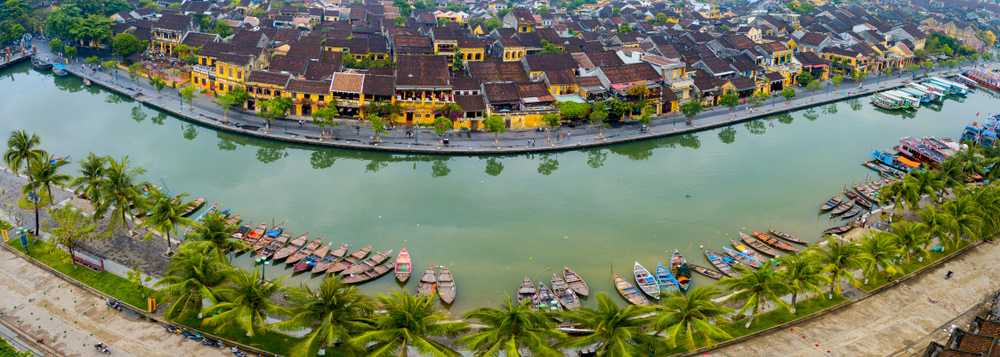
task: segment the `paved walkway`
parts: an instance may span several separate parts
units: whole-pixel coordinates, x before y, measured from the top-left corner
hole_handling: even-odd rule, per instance
[[[429,129],[417,129],[415,138],[406,138],[405,128],[397,128],[382,136],[379,143],[371,142],[374,133],[368,124],[359,124],[354,120],[346,120],[333,130],[333,139],[319,140],[320,128],[312,124],[301,127],[294,121],[280,119],[273,123],[269,132],[260,127],[263,120],[254,114],[233,110],[228,113],[228,120],[233,124],[220,124],[225,115],[211,97],[199,96],[193,100],[193,111],[180,97],[174,88],[165,88],[160,94],[143,79],[136,82],[128,80],[127,72],[121,70],[115,77],[106,72],[93,73],[80,69],[84,59],[79,56],[77,64],[68,66],[70,72],[167,112],[204,125],[241,134],[304,144],[391,151],[435,153],[462,155],[577,149],[686,133],[768,116],[792,110],[869,94],[873,91],[902,85],[910,79],[909,74],[892,78],[870,77],[864,83],[864,89],[859,92],[857,83],[849,80],[844,82],[838,92],[832,85],[814,94],[798,87],[800,97],[786,104],[784,98],[777,98],[763,105],[750,116],[742,109],[734,109],[730,115],[728,107],[713,107],[694,117],[694,126],[685,125],[683,114],[676,113],[655,118],[648,132],[640,132],[640,124],[634,121],[618,123],[603,131],[603,138],[598,138],[598,128],[566,125],[555,132],[551,143],[546,143],[547,133],[530,130],[512,130],[500,135],[501,146],[494,145],[494,134],[486,132],[452,132],[445,135],[451,145],[439,146],[437,136]],[[38,58],[55,58],[48,50],[48,45],[37,42]],[[935,71],[930,75],[946,75],[959,72],[952,68],[943,72]],[[535,146],[527,147],[529,139],[535,140]],[[560,132],[568,137],[559,139]]]
[[[709,356],[748,357],[761,356],[886,356],[897,353],[908,356],[919,353],[932,341],[939,338],[940,331],[947,326],[949,331],[954,319],[974,308],[1000,287],[1000,244],[982,244],[934,269],[904,282],[906,286],[896,285],[871,297],[829,314],[737,344],[707,352]],[[943,277],[950,269],[955,275],[946,281]],[[940,302],[933,304],[928,297]]]

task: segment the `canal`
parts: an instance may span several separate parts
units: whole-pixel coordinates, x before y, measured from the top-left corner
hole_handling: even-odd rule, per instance
[[[507,293],[513,295],[524,275],[548,285],[552,275],[567,265],[581,274],[593,290],[614,293],[610,275],[612,269],[632,281],[631,266],[636,260],[651,270],[677,248],[693,263],[708,266],[698,245],[720,250],[740,230],[775,228],[818,242],[821,230],[841,224],[818,213],[818,206],[845,186],[873,173],[861,165],[872,149],[889,149],[903,136],[957,137],[964,125],[996,108],[997,100],[980,92],[904,115],[878,111],[865,99],[837,103],[699,133],[581,151],[534,155],[467,157],[430,156],[305,147],[242,137],[192,125],[96,87],[85,87],[80,79],[42,74],[24,64],[0,73],[0,132],[23,129],[40,135],[45,151],[80,159],[91,153],[128,158],[149,171],[142,179],[163,183],[174,193],[186,192],[244,215],[243,220],[284,222],[294,236],[307,231],[337,246],[348,242],[353,250],[373,243],[373,251],[408,249],[414,261],[414,276],[402,287],[388,275],[360,287],[369,294],[402,288],[414,292],[421,273],[431,264],[448,266],[455,276],[459,292],[451,313],[499,303]],[[320,278],[304,274],[286,279],[287,284],[317,283]],[[267,276],[291,275],[291,267],[283,264],[267,268]],[[243,255],[234,264],[248,268],[253,263]],[[712,283],[707,277],[695,276],[694,285]],[[76,162],[65,173],[76,174]]]

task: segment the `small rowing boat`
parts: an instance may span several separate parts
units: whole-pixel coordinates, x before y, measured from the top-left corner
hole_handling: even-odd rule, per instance
[[[327,245],[323,246],[316,250],[306,258],[299,262],[294,266],[293,272],[300,272],[313,269],[317,263],[319,261],[326,257],[330,251],[332,243],[328,243]]]
[[[758,231],[752,230],[750,231],[759,239],[765,243],[773,247],[785,250],[792,251],[799,251],[799,249],[793,246],[774,237]]]
[[[274,252],[273,259],[276,260],[283,259],[288,257],[294,254],[302,249],[306,242],[308,235],[308,231],[306,233],[296,237],[291,240],[288,245],[282,248],[275,253]]]
[[[84,79],[83,82],[84,85],[87,86],[91,86],[92,84],[92,82],[88,79]]]
[[[843,198],[842,194],[833,197],[824,203],[820,208],[821,211],[830,210],[841,202]]]
[[[425,271],[418,283],[417,290],[417,296],[430,297],[435,294],[437,280],[435,268],[433,264]]]
[[[255,252],[261,250],[269,244],[275,238],[280,235],[283,230],[283,222],[265,233],[252,247]]]
[[[762,264],[761,262],[754,259],[746,255],[735,250],[731,249],[727,247],[723,247],[724,252],[731,257],[738,263],[751,268],[759,268]]]
[[[556,297],[549,288],[544,285],[544,283],[540,282],[538,288],[538,292],[535,297],[534,303],[537,308],[542,311],[556,311],[560,310],[560,305]]]
[[[710,278],[716,279],[720,279],[725,277],[725,275],[715,270],[693,264],[689,264],[692,270]]]
[[[327,272],[330,273],[338,273],[347,269],[363,259],[367,256],[371,249],[373,245],[369,245],[352,253],[341,260],[330,266]]]
[[[450,305],[455,299],[457,292],[456,286],[453,275],[449,271],[446,266],[442,266],[437,278],[438,292],[443,302]]]
[[[372,269],[376,266],[380,264],[384,261],[391,255],[393,250],[390,250],[386,252],[377,253],[369,258],[362,261],[348,268],[341,272],[341,275],[346,275],[359,274],[367,271]]]
[[[244,242],[252,247],[257,241],[261,239],[267,227],[266,223],[262,223],[255,228],[244,236]]]
[[[564,267],[564,278],[568,285],[573,289],[575,293],[581,296],[589,296],[589,288],[585,281],[576,273],[568,267]]]
[[[537,292],[535,287],[529,278],[526,275],[518,289],[517,301],[519,305],[525,301],[534,301],[534,298]]]
[[[848,231],[852,228],[849,224],[844,226],[834,227],[823,231],[823,234],[840,234],[844,233]]]
[[[788,241],[789,241],[805,245],[809,244],[808,242],[796,236],[779,231],[773,229],[768,226],[768,231],[772,234]]]
[[[244,240],[244,236],[250,231],[250,228],[252,224],[252,220],[243,225],[235,231],[233,233],[230,238]]]
[[[283,248],[288,241],[290,237],[290,231],[285,231],[276,238],[269,243],[266,247],[259,251],[255,259],[266,259],[272,257],[279,249]]]
[[[404,247],[397,257],[396,262],[394,266],[394,270],[395,278],[400,282],[406,282],[410,276],[412,272],[411,259],[409,254]]]
[[[186,237],[195,225],[202,222],[206,215],[211,213],[215,211],[220,203],[216,203],[214,206],[198,215],[192,224],[188,226],[182,235]]]
[[[390,259],[383,264],[374,267],[362,273],[352,275],[345,278],[342,281],[347,284],[354,284],[369,281],[381,276],[392,270],[393,270],[394,264]]]
[[[616,288],[621,295],[631,304],[642,306],[650,306],[651,302],[630,283],[615,273],[613,273]]]
[[[836,207],[830,212],[830,216],[831,218],[848,210],[854,207],[855,203],[853,199],[848,199]]]
[[[859,205],[855,205],[855,206],[843,214],[842,213],[841,218],[846,219],[848,219],[857,215],[861,212],[863,208]]]
[[[867,199],[851,190],[845,190],[845,192],[851,199],[855,201],[856,204],[862,206],[867,209],[871,209],[871,203]]]
[[[287,258],[286,261],[287,264],[293,264],[311,255],[313,251],[319,247],[322,243],[322,237],[313,240]]]
[[[185,210],[180,214],[181,217],[185,217],[189,215],[202,206],[205,202],[205,195],[189,203]]]
[[[673,276],[671,272],[661,264],[658,262],[656,270],[656,279],[659,289],[661,295],[672,295],[679,291],[679,284]]]
[[[767,246],[755,238],[752,237],[741,232],[738,232],[742,240],[750,246],[764,254],[777,257],[779,253],[773,249]]]
[[[737,277],[740,275],[729,266],[724,260],[720,256],[707,250],[706,249],[705,254],[710,263],[716,267],[720,271],[724,274],[731,277]]]
[[[671,270],[678,283],[679,286],[682,291],[687,291],[690,285],[691,279],[691,273],[686,260],[680,252],[676,248],[671,261]]]
[[[659,299],[660,290],[659,285],[655,277],[646,269],[636,261],[634,264],[634,277],[640,289],[649,296],[655,299]]]
[[[561,278],[556,274],[554,272],[551,281],[552,289],[559,303],[567,310],[575,310],[580,308],[580,301],[573,289]]]
[[[239,223],[241,219],[243,214],[237,214],[239,215],[232,216],[227,219],[226,224],[227,226],[237,224]]]
[[[755,251],[751,249],[747,246],[732,239],[731,238],[732,245],[740,252],[758,261],[766,261],[767,258]]]
[[[327,272],[330,267],[335,263],[341,260],[347,252],[348,248],[348,244],[345,243],[341,246],[335,249],[325,257],[315,262],[317,263],[312,268],[310,273],[316,274],[323,273]]]

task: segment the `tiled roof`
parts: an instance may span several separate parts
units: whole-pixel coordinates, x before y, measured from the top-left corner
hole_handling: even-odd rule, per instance
[[[675,101],[679,100],[675,93],[667,88],[663,88],[661,91],[661,102],[666,103]]]
[[[520,99],[516,85],[512,82],[500,82],[496,83],[484,83],[484,90],[486,97],[491,103],[512,102],[518,102]]]
[[[751,90],[756,88],[755,82],[751,79],[747,77],[743,76],[736,76],[730,79],[730,83],[739,91]]]
[[[154,26],[155,28],[159,28],[177,31],[181,31],[191,21],[192,17],[190,16],[174,14],[164,14],[157,20]]]
[[[530,55],[524,57],[524,61],[528,70],[533,72],[538,71],[547,71],[563,69],[576,69],[576,62],[571,54],[563,53],[558,54]]]
[[[310,94],[329,95],[330,81],[315,81],[291,79],[286,87],[287,91],[294,93]]]
[[[770,72],[765,74],[765,77],[772,82],[780,81],[784,81],[784,77],[781,73],[775,72]]]
[[[440,55],[409,55],[401,54],[397,56],[396,69],[396,86],[450,87],[450,73],[447,64],[446,56]]]
[[[580,52],[578,53],[573,53],[571,54],[574,60],[576,61],[577,65],[586,69],[593,69],[595,66],[586,53]]]
[[[589,52],[588,56],[595,67],[616,66],[621,65],[625,65],[621,58],[617,55],[615,51],[600,51],[598,52]]]
[[[485,111],[486,109],[483,96],[481,95],[455,95],[454,98],[456,103],[466,112],[474,112]]]
[[[364,75],[355,73],[339,72],[334,74],[329,88],[329,92],[361,93],[364,82]]]
[[[702,63],[715,75],[719,75],[724,74],[728,72],[732,72],[733,70],[729,65],[729,63],[717,57],[716,57],[702,59]]]
[[[576,79],[574,73],[572,69],[556,69],[558,70],[546,71],[545,73],[548,83],[552,85],[560,85],[571,84],[576,83]]]
[[[415,49],[432,49],[433,47],[431,40],[427,37],[423,36],[418,36],[398,35],[393,37],[393,44],[395,48]]]
[[[223,53],[217,57],[217,61],[221,62],[233,64],[241,66],[246,66],[251,64],[254,60],[254,56],[250,55],[245,55],[228,52],[227,53]]]
[[[389,97],[394,95],[394,78],[390,76],[373,75],[369,74],[364,77],[364,82],[362,90],[362,93],[368,95],[384,96]]]
[[[304,58],[299,57],[279,56],[275,56],[272,60],[270,64],[269,70],[276,72],[281,72],[293,74],[297,76],[300,76],[304,74],[309,60]]]
[[[264,34],[258,31],[242,31],[234,36],[230,42],[230,43],[238,47],[256,47]]]
[[[525,9],[516,8],[511,11],[512,14],[518,22],[534,23],[535,19],[531,12]]]
[[[463,38],[458,38],[458,45],[460,49],[466,49],[485,48],[485,44],[482,40],[471,38]]]
[[[759,45],[763,49],[769,53],[773,53],[787,50],[789,49],[779,42],[767,42],[769,43],[764,43]]]
[[[197,55],[205,57],[217,57],[225,52],[231,52],[232,46],[231,44],[220,42],[210,42],[205,44],[201,51]]]
[[[741,34],[724,37],[726,41],[733,46],[733,48],[740,50],[753,48],[756,44],[746,36]]]
[[[648,63],[642,62],[643,63],[630,64],[619,66],[601,68],[601,70],[612,84],[619,83],[626,83],[647,80],[655,80],[661,78],[660,74]]]
[[[799,39],[798,43],[803,44],[807,44],[816,46],[820,45],[823,41],[827,39],[827,36],[819,33],[813,32],[808,32]]]
[[[958,345],[958,349],[964,351],[980,353],[988,353],[995,339],[982,336],[965,333],[961,338]]]
[[[253,83],[266,84],[281,87],[286,87],[291,75],[264,71],[254,70],[249,75],[246,80],[246,84],[255,84]]]
[[[503,38],[499,39],[499,41],[502,46],[506,48],[509,47],[524,47],[524,46],[519,39],[515,38]]]
[[[521,98],[534,97],[542,97],[551,95],[549,92],[545,83],[539,82],[534,82],[532,83],[520,83],[516,84],[518,93]]]
[[[192,32],[187,34],[182,43],[192,48],[202,47],[211,42],[217,41],[220,37],[218,35],[214,34],[195,32]]]
[[[292,43],[286,55],[288,56],[299,57],[310,59],[314,59],[318,60],[320,56],[322,50],[321,46],[317,45],[313,45],[297,43]]]
[[[341,65],[337,63],[333,63],[310,61],[308,64],[304,77],[308,80],[324,80],[331,79],[334,72],[340,69]]]
[[[481,90],[481,83],[480,79],[474,78],[452,78],[453,90],[457,91],[460,90]]]

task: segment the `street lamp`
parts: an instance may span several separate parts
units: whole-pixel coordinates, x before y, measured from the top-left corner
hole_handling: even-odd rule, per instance
[[[271,264],[271,260],[270,262],[265,256],[265,258],[261,258],[255,259],[255,262],[261,264],[262,270],[261,283],[264,283],[265,279],[266,269],[265,270],[266,266],[267,265]]]

